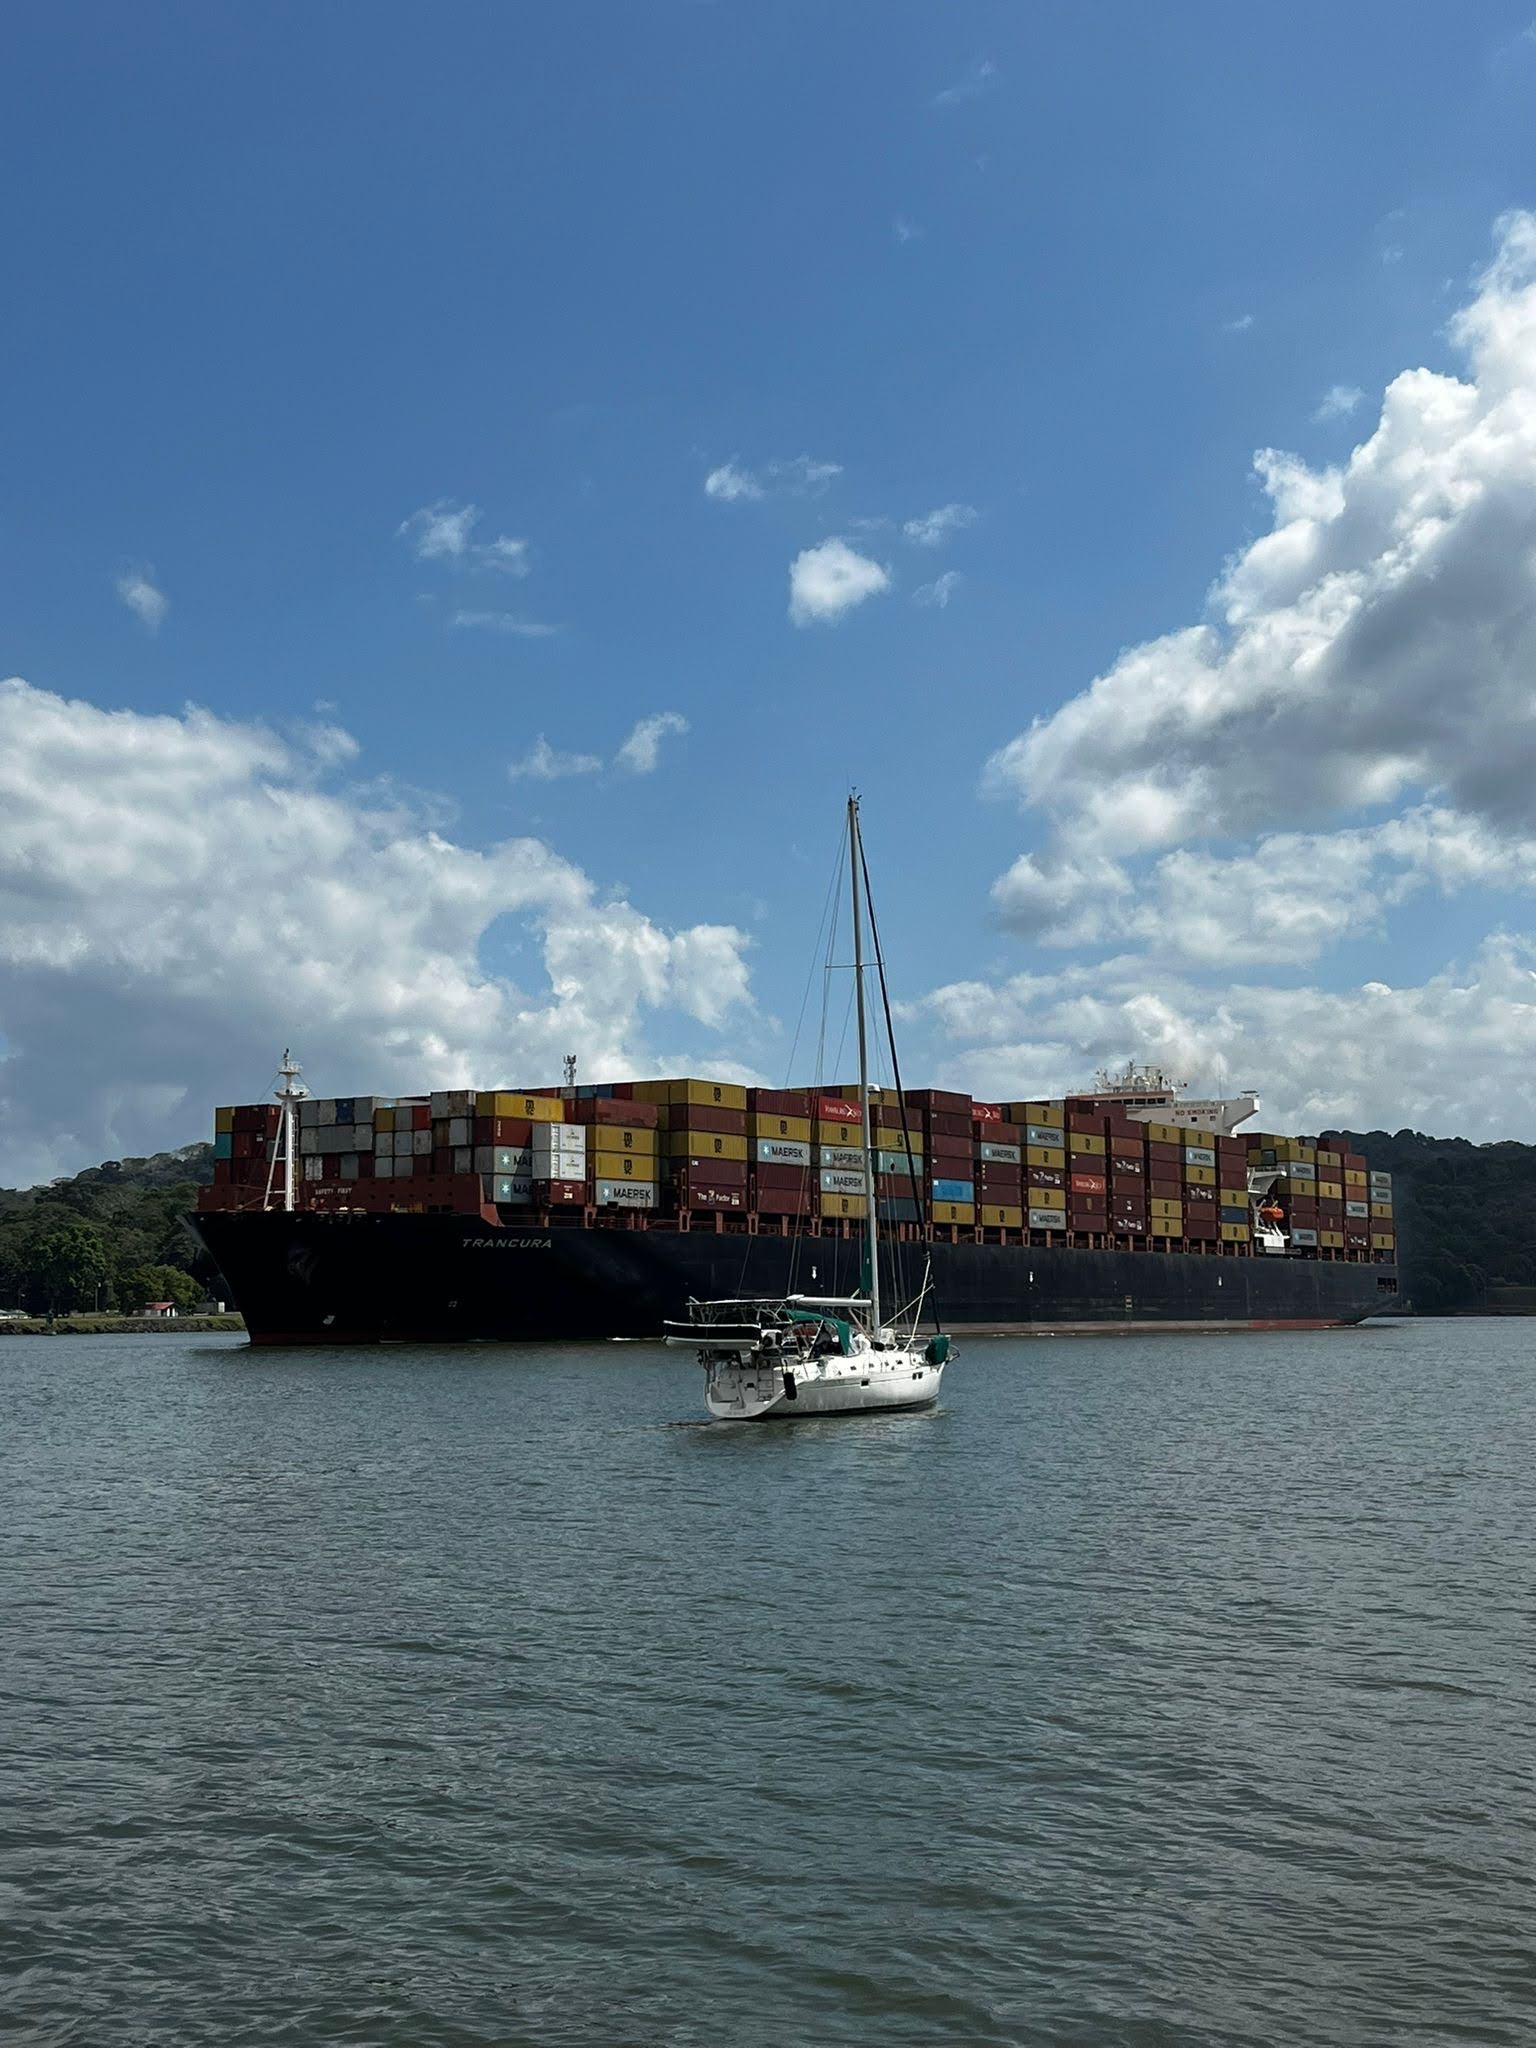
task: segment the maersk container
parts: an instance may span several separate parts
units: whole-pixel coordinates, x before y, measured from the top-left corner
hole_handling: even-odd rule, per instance
[[[1291,1244],[1306,1247],[1316,1247],[1318,1240],[1317,1229],[1309,1228],[1293,1227],[1289,1234]]]
[[[754,1158],[760,1164],[787,1165],[807,1167],[811,1164],[811,1148],[809,1142],[780,1138],[760,1138],[754,1141]]]
[[[976,1148],[977,1155],[980,1159],[990,1162],[1019,1164],[1022,1160],[1022,1149],[1017,1145],[997,1142],[985,1141],[978,1144]]]
[[[818,1162],[822,1167],[845,1172],[862,1171],[865,1155],[862,1147],[822,1145],[819,1149]]]
[[[1063,1128],[1031,1124],[1026,1124],[1025,1129],[1025,1144],[1064,1149],[1065,1143]]]
[[[619,1206],[637,1209],[652,1209],[657,1203],[657,1183],[634,1180],[599,1180],[594,1187],[595,1202],[600,1206]]]
[[[1353,1219],[1368,1220],[1370,1215],[1370,1203],[1362,1201],[1346,1200],[1344,1206],[1346,1216]]]
[[[895,1175],[912,1180],[920,1176],[923,1170],[921,1155],[909,1154],[903,1151],[882,1151],[875,1153],[875,1172],[880,1175]]]
[[[482,1178],[482,1186],[486,1199],[498,1204],[531,1204],[533,1197],[532,1178],[490,1175]]]
[[[1186,1165],[1214,1169],[1216,1165],[1216,1153],[1214,1147],[1194,1145],[1184,1145],[1184,1160]]]
[[[1028,1223],[1030,1228],[1051,1231],[1065,1230],[1066,1214],[1064,1209],[1050,1209],[1030,1208],[1028,1212]]]
[[[819,1184],[823,1194],[862,1195],[865,1191],[865,1175],[861,1172],[822,1169],[819,1176]]]

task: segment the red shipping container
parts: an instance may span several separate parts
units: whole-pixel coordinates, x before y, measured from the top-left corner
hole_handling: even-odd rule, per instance
[[[904,1093],[905,1102],[918,1108],[935,1112],[961,1114],[968,1118],[971,1112],[971,1100],[969,1096],[950,1091],[930,1090],[909,1090]]]
[[[567,1121],[641,1129],[657,1129],[659,1122],[658,1105],[610,1096],[586,1099],[568,1106]]]
[[[857,1102],[835,1097],[816,1097],[812,1114],[817,1120],[855,1125],[861,1124],[861,1112]]]
[[[927,1158],[934,1161],[958,1161],[968,1169],[973,1157],[973,1146],[969,1137],[958,1138],[939,1135],[928,1139],[926,1149]],[[958,1178],[969,1178],[968,1172],[960,1173],[944,1173],[939,1177]]]
[[[1068,1131],[1096,1135],[1104,1135],[1105,1119],[1101,1112],[1087,1112],[1069,1109],[1066,1114],[1066,1127]]]
[[[1106,1176],[1100,1174],[1073,1171],[1070,1176],[1069,1187],[1074,1194],[1091,1195],[1103,1195],[1107,1190]]]
[[[748,1091],[749,1110],[754,1114],[808,1118],[814,1114],[812,1106],[814,1098],[811,1091],[790,1089],[783,1090],[753,1089]]]
[[[1185,1185],[1183,1192],[1183,1200],[1187,1209],[1191,1206],[1216,1206],[1218,1191],[1215,1187],[1196,1185]]]
[[[1139,1184],[1145,1181],[1146,1169],[1145,1162],[1141,1157],[1118,1153],[1110,1155],[1110,1174],[1113,1179],[1134,1179]]]
[[[1182,1149],[1176,1144],[1169,1144],[1162,1141],[1150,1140],[1146,1146],[1150,1161],[1170,1163],[1182,1167]]]
[[[747,1111],[724,1109],[687,1104],[671,1106],[668,1127],[673,1132],[699,1131],[715,1135],[729,1135],[746,1136],[748,1128]]]
[[[808,1191],[800,1192],[778,1188],[758,1189],[750,1206],[761,1216],[805,1216],[812,1213],[812,1200]]]
[[[1171,1176],[1153,1171],[1148,1177],[1147,1188],[1149,1196],[1169,1200],[1180,1201],[1185,1189],[1179,1176]]]
[[[579,1205],[585,1201],[585,1186],[583,1182],[562,1181],[534,1182],[534,1193],[535,1205],[549,1207]]]
[[[748,1177],[747,1163],[703,1156],[689,1158],[677,1167],[676,1177],[680,1185],[686,1180],[693,1179],[710,1186],[746,1188]]]
[[[980,1161],[975,1167],[974,1178],[977,1185],[989,1188],[1020,1187],[1023,1183],[1023,1169],[1018,1165],[1005,1162]]]
[[[757,1165],[754,1170],[754,1183],[759,1189],[790,1190],[818,1185],[816,1170],[811,1167],[768,1163]]]
[[[1003,1121],[1003,1112],[1001,1104],[973,1102],[971,1106],[972,1123],[985,1124],[996,1124]]]
[[[696,1210],[728,1211],[743,1210],[747,1207],[747,1192],[745,1188],[704,1181],[679,1180],[677,1192],[678,1206],[683,1209]]]
[[[972,1137],[970,1115],[950,1112],[932,1112],[924,1117],[923,1124],[925,1130],[931,1137],[964,1140],[968,1147]]]
[[[1189,1238],[1215,1238],[1218,1234],[1218,1221],[1214,1209],[1208,1213],[1202,1212],[1191,1213],[1186,1211],[1184,1222],[1184,1235]]]
[[[430,1105],[424,1103],[410,1107],[408,1112],[410,1128],[414,1130],[430,1130],[432,1125]],[[396,1111],[396,1130],[400,1128],[400,1110]]]
[[[1031,1166],[1025,1169],[1027,1186],[1065,1189],[1067,1177],[1065,1169]]]

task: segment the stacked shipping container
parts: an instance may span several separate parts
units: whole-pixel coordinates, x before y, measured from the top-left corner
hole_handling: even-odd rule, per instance
[[[867,1215],[866,1177],[857,1089],[773,1090],[682,1078],[534,1091],[454,1089],[416,1097],[307,1098],[299,1108],[300,1200],[308,1207],[572,1210],[598,1221],[605,1212],[692,1219],[724,1228],[737,1215],[751,1228],[857,1227]],[[1255,1249],[1248,1169],[1259,1169],[1295,1251],[1321,1257],[1392,1260],[1397,1252],[1391,1180],[1326,1135],[1318,1142],[1276,1134],[1214,1135],[1206,1129],[1136,1120],[1100,1097],[982,1103],[956,1092],[871,1090],[871,1167],[883,1224],[1023,1240],[1248,1255]],[[275,1103],[216,1112],[214,1185],[205,1207],[260,1206],[274,1165],[280,1118]]]

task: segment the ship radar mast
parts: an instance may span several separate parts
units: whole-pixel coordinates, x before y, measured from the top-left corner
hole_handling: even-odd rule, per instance
[[[279,1082],[274,1092],[281,1108],[280,1123],[280,1154],[283,1164],[283,1209],[292,1213],[296,1204],[295,1167],[297,1148],[298,1104],[310,1094],[301,1079],[301,1069],[286,1047],[278,1070]],[[272,1173],[269,1169],[266,1206],[271,1207]],[[276,1165],[276,1154],[272,1164]]]

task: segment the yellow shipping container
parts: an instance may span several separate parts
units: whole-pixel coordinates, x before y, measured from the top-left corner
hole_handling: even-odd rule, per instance
[[[1343,1231],[1325,1230],[1319,1230],[1319,1243],[1323,1248],[1340,1249],[1344,1248],[1345,1238]]]
[[[1149,1203],[1150,1214],[1155,1218],[1174,1219],[1182,1221],[1183,1207],[1182,1203],[1171,1198],[1153,1197]]]
[[[1343,1180],[1346,1187],[1364,1186],[1368,1184],[1368,1175],[1366,1170],[1353,1168],[1345,1168],[1343,1172]]]
[[[391,1132],[395,1129],[396,1110],[392,1107],[376,1107],[374,1114],[374,1128],[376,1133]]]
[[[536,1121],[564,1122],[564,1103],[559,1097],[533,1096],[514,1092],[481,1090],[476,1093],[475,1115],[485,1117],[512,1118]]]
[[[1187,1185],[1212,1187],[1216,1185],[1216,1168],[1186,1164],[1183,1169],[1183,1180]]]
[[[824,1217],[845,1217],[864,1218],[867,1213],[867,1196],[825,1194],[819,1196],[820,1214]]]
[[[1067,1135],[1067,1148],[1069,1153],[1081,1156],[1106,1156],[1106,1140],[1101,1136],[1086,1133],[1070,1132]]]
[[[1339,1201],[1345,1200],[1343,1182],[1336,1180],[1320,1180],[1316,1184],[1319,1199]]]
[[[1245,1205],[1249,1199],[1247,1188],[1221,1188],[1218,1192],[1219,1204],[1223,1206]]]
[[[1177,1141],[1182,1147],[1191,1145],[1208,1148],[1214,1145],[1214,1135],[1211,1130],[1201,1127],[1178,1127]]]
[[[776,1116],[754,1113],[749,1115],[748,1124],[749,1134],[753,1137],[807,1143],[811,1142],[813,1125],[809,1118]]]
[[[1251,1239],[1251,1229],[1248,1224],[1223,1222],[1219,1226],[1220,1238],[1227,1242],[1245,1242]]]
[[[814,1139],[818,1144],[836,1146],[862,1146],[862,1121],[855,1120],[846,1122],[834,1119],[817,1119],[814,1125]],[[890,1149],[901,1149],[894,1144]]]
[[[1004,1105],[1007,1120],[1019,1124],[1029,1123],[1063,1129],[1065,1124],[1065,1113],[1063,1103],[1012,1102]]]
[[[1168,1144],[1183,1144],[1181,1127],[1155,1123],[1146,1126],[1150,1141]]]
[[[744,1162],[748,1156],[748,1138],[741,1136],[692,1130],[679,1130],[667,1132],[666,1147],[668,1155],[704,1159],[718,1158]]]
[[[1025,1148],[1025,1164],[1031,1166],[1048,1167],[1065,1170],[1067,1162],[1067,1155],[1064,1149],[1031,1145]]]
[[[1024,1210],[1020,1207],[1005,1205],[982,1205],[981,1220],[984,1227],[1013,1228],[1023,1228]]]
[[[1316,1161],[1320,1175],[1325,1169],[1336,1170],[1342,1170],[1343,1158],[1339,1153],[1319,1148],[1316,1157]],[[1334,1177],[1338,1177],[1335,1171]]]
[[[1152,1237],[1181,1238],[1183,1233],[1182,1217],[1163,1217],[1155,1216],[1150,1219],[1149,1230]]]
[[[629,1153],[654,1159],[660,1150],[660,1134],[654,1129],[632,1126],[594,1125],[586,1127],[590,1133],[589,1148],[600,1148],[604,1150]]]
[[[1030,1207],[1035,1209],[1048,1208],[1066,1209],[1066,1193],[1064,1189],[1031,1187],[1027,1190]]]
[[[935,1202],[932,1206],[932,1219],[934,1223],[945,1224],[968,1225],[975,1223],[975,1203]]]
[[[218,1107],[215,1111],[214,1129],[216,1134],[224,1134],[231,1133],[233,1129],[233,1107]]]
[[[1378,1250],[1394,1250],[1396,1242],[1395,1233],[1383,1232],[1373,1232],[1371,1238],[1372,1248]]]
[[[663,1080],[636,1081],[632,1086],[632,1099],[656,1105],[664,1105],[668,1099],[668,1092],[671,1082]]]
[[[634,1153],[603,1150],[588,1154],[589,1176],[596,1180],[637,1180],[653,1184],[657,1174],[657,1161],[654,1155],[638,1155]]]
[[[692,1106],[742,1110],[747,1109],[747,1092],[744,1087],[734,1084],[688,1079],[671,1081],[668,1085],[667,1102],[672,1105],[688,1104]]]
[[[1392,1203],[1372,1202],[1370,1206],[1372,1220],[1392,1221],[1394,1217],[1394,1211]]]

